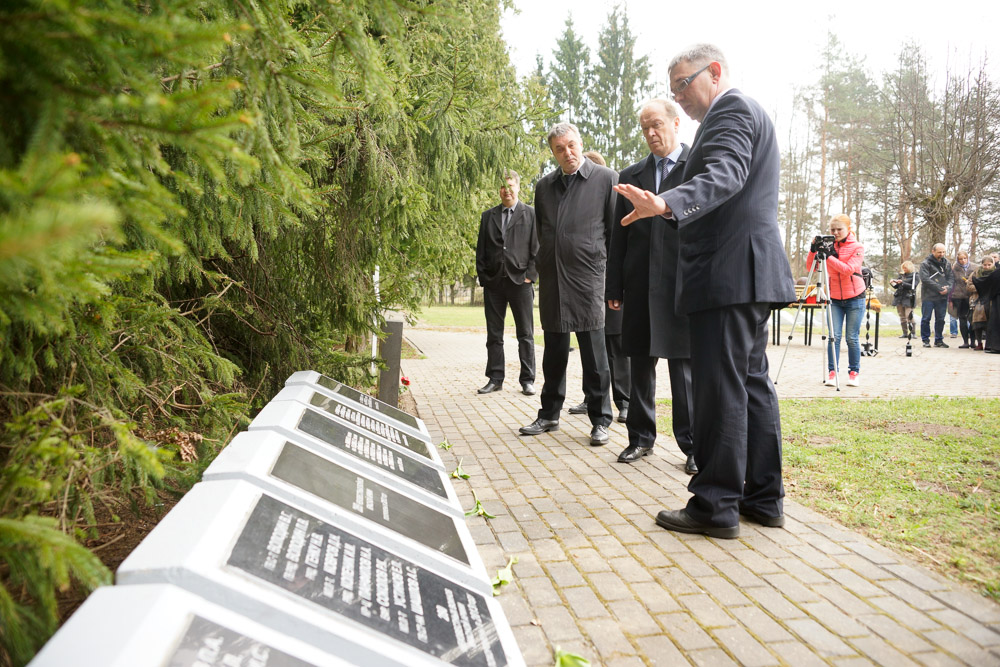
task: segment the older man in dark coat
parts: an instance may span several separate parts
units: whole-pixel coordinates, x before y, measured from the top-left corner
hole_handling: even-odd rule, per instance
[[[679,230],[677,311],[688,315],[690,322],[695,458],[699,470],[688,486],[693,495],[684,509],[659,511],[656,524],[676,532],[705,534],[718,538],[737,538],[740,514],[761,525],[776,527],[784,525],[779,405],[765,354],[771,305],[795,300],[794,287],[778,224],[780,155],[772,122],[758,103],[731,86],[727,61],[719,48],[703,43],[675,57],[668,68],[672,97],[691,118],[701,123],[684,167],[682,184],[658,194],[627,185],[617,188],[636,208],[621,224],[656,215]]]
[[[559,414],[565,400],[567,367],[571,333],[575,333],[580,347],[585,398],[592,426],[590,444],[603,445],[609,441],[608,427],[613,417],[609,398],[610,375],[604,337],[604,288],[607,253],[615,209],[617,173],[583,158],[581,140],[577,128],[567,122],[553,127],[548,136],[549,146],[560,168],[544,176],[536,185],[535,204],[539,246],[536,262],[539,277],[539,315],[544,334],[542,405],[534,422],[520,429],[521,434],[534,435],[559,429]]]
[[[644,218],[628,226],[617,224],[635,208],[625,197],[619,197],[609,257],[606,291],[609,308],[622,312],[623,347],[631,362],[631,404],[627,422],[629,444],[618,457],[619,462],[632,463],[651,452],[656,436],[655,395],[657,358],[667,358],[672,398],[672,424],[675,440],[687,459],[684,469],[690,474],[697,472],[693,451],[693,406],[690,359],[690,335],[688,318],[675,312],[676,273],[679,254],[678,231],[659,219]],[[620,172],[619,182],[653,192],[662,192],[681,183],[689,147],[677,141],[680,121],[678,108],[670,101],[658,99],[645,104],[639,114],[640,125],[651,154]]]

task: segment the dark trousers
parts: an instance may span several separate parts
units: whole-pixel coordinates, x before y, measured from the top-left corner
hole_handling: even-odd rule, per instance
[[[657,357],[630,357],[631,367],[631,399],[627,424],[630,445],[645,447],[653,446],[656,435],[655,398]],[[691,368],[689,359],[668,359],[668,366],[672,398],[672,428],[674,437],[681,451],[686,455],[693,454],[693,402],[691,382]]]
[[[583,369],[583,388],[590,420],[593,425],[610,425],[612,420],[610,394],[610,373],[606,350],[603,326],[601,329],[576,333]],[[570,333],[545,331],[542,367],[545,381],[541,393],[541,408],[538,412],[538,418],[557,421],[565,399],[566,385],[566,374],[570,345]]]
[[[717,526],[736,526],[740,504],[767,517],[782,514],[784,492],[781,477],[781,443],[779,411],[776,392],[768,374],[768,364],[765,352],[768,338],[767,327],[770,309],[768,304],[739,304],[690,314],[692,384],[694,400],[694,457],[699,470],[688,486],[693,495],[688,504],[688,511],[696,520]]]
[[[487,358],[486,377],[498,384],[502,384],[505,376],[505,365],[503,343],[503,332],[507,306],[509,305],[514,319],[517,339],[520,365],[519,380],[522,384],[535,381],[535,350],[533,334],[533,311],[534,288],[532,283],[515,284],[505,277],[499,286],[484,287],[484,306],[487,328]]]
[[[621,334],[606,334],[605,339],[609,368],[611,376],[611,386],[613,403],[620,409],[629,407],[631,386],[631,376],[629,359],[623,352]]]
[[[934,336],[935,342],[942,342],[945,323],[945,318],[947,310],[947,299],[943,298],[932,300],[923,300],[922,305],[921,328],[921,337],[923,342],[929,342],[930,338],[930,325],[931,315],[933,314],[935,319],[934,328]]]
[[[964,344],[968,345],[970,341],[970,329],[971,321],[970,300],[967,298],[963,299],[959,298],[953,298],[952,301],[955,307],[961,334]]]

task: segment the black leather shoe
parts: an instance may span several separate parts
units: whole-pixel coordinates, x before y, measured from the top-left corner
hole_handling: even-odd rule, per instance
[[[698,469],[694,459],[693,455],[688,455],[684,466],[684,470],[686,474],[693,475],[698,473]]]
[[[535,395],[536,391],[534,386],[532,382],[522,383],[522,393],[528,396]]]
[[[498,383],[492,380],[491,379],[488,383],[481,388],[477,390],[477,394],[486,394],[502,390],[502,383]]]
[[[943,342],[944,341],[937,341],[934,343],[934,347],[939,348],[948,348],[949,346],[948,344]]]
[[[651,446],[645,447],[634,445],[630,445],[620,453],[617,460],[618,462],[627,463],[631,463],[637,461],[643,457],[649,455],[654,447]]]
[[[519,433],[526,435],[537,435],[549,431],[559,431],[559,420],[548,420],[539,418],[530,424],[519,429]]]
[[[748,508],[740,507],[739,513],[750,521],[766,527],[780,527],[784,526],[785,520],[783,514],[776,516],[770,516],[759,513]]]
[[[569,408],[568,411],[571,414],[587,414],[588,410],[586,402],[583,402],[575,406]]]
[[[656,517],[656,524],[664,528],[675,532],[695,534],[704,534],[714,538],[731,539],[739,536],[739,525],[728,527],[721,527],[713,526],[699,522],[692,518],[684,508],[680,510],[661,510]]]
[[[618,423],[627,423],[628,413],[629,409],[627,405],[620,409],[617,419]]]
[[[599,446],[607,444],[609,441],[609,434],[607,426],[599,425],[595,425],[592,429],[590,436],[590,444],[594,446]]]

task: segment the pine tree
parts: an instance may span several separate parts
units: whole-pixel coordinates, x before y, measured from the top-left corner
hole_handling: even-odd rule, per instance
[[[583,125],[591,110],[591,101],[588,94],[591,82],[590,51],[580,35],[576,34],[571,16],[566,19],[564,31],[557,41],[547,80],[555,108],[560,114],[560,120],[574,123],[584,132]]]

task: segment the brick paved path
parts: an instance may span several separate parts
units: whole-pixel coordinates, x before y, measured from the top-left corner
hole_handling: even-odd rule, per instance
[[[465,508],[473,506],[472,489],[495,520],[471,517],[468,522],[490,573],[516,554],[515,581],[499,595],[528,665],[551,665],[554,646],[582,655],[596,665],[1000,665],[1000,606],[786,498],[786,526],[782,530],[741,523],[741,538],[732,541],[671,533],[656,526],[652,518],[659,509],[682,507],[688,497],[682,457],[669,435],[658,438],[657,453],[631,466],[614,461],[626,442],[625,425],[614,423],[609,447],[590,447],[588,418],[563,412],[560,431],[532,438],[518,436],[515,428],[534,420],[540,400],[517,392],[516,344],[506,335],[507,383],[503,391],[479,397],[474,390],[484,383],[485,333],[414,327],[405,335],[427,358],[403,361],[418,409],[437,442],[446,439],[455,446],[441,455],[450,467],[462,459],[471,480],[454,482]],[[880,355],[862,360],[862,387],[842,389],[841,397],[914,394],[967,395],[969,388],[1000,396],[1000,356],[960,350],[916,349],[914,358],[903,357],[899,339],[882,340]],[[800,334],[790,348],[778,385],[779,397],[832,396],[836,390],[821,386],[821,353],[817,347],[803,347]],[[578,355],[571,355],[567,408],[582,398]],[[781,348],[771,348],[772,376],[777,368]],[[665,368],[658,395],[668,396]]]

